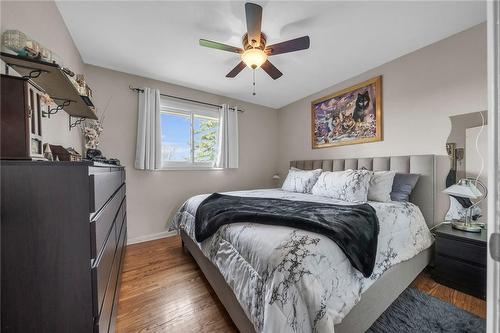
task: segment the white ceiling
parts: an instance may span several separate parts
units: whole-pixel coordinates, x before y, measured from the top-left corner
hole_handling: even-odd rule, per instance
[[[285,74],[274,82],[262,69],[256,72],[257,96],[251,94],[251,70],[247,68],[234,79],[224,77],[240,60],[237,54],[200,47],[197,39],[205,38],[241,47],[241,37],[246,31],[243,2],[155,2],[69,1],[56,3],[85,62],[91,64],[189,87],[271,107],[278,108],[408,53],[485,21],[486,17],[485,3],[481,1],[465,2],[377,2],[271,2],[257,1],[263,8],[262,30],[267,35],[268,45],[309,34],[311,41],[311,49],[271,57],[270,61]]]

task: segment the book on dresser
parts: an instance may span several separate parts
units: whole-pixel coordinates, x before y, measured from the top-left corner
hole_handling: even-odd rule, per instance
[[[89,162],[1,161],[1,292],[1,332],[114,332],[121,271],[127,235],[125,169],[117,166],[99,165]]]

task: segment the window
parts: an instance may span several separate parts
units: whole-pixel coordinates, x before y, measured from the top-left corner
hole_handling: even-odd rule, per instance
[[[211,108],[201,108],[190,103],[170,102],[170,100],[162,101],[161,114],[162,167],[165,168],[209,168],[213,166],[217,158],[219,131],[219,110]]]

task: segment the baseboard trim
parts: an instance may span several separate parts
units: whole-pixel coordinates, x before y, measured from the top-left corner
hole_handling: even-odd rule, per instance
[[[135,244],[158,239],[169,237],[177,235],[177,231],[165,231],[157,233],[141,236],[128,239],[127,241],[127,245]]]

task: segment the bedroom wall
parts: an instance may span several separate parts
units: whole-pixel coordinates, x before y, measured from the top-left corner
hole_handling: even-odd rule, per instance
[[[18,29],[59,54],[67,67],[76,73],[83,73],[94,92],[96,105],[100,114],[111,97],[105,117],[101,148],[106,156],[119,158],[127,168],[127,182],[129,239],[138,240],[166,234],[168,218],[180,204],[191,195],[210,192],[274,186],[271,176],[276,172],[277,158],[277,110],[233,100],[224,97],[148,79],[84,64],[54,1],[1,1],[1,30]],[[228,103],[246,110],[240,117],[240,168],[236,170],[216,171],[168,171],[146,172],[133,169],[135,149],[137,112],[137,94],[128,89],[128,85],[156,87],[165,92],[175,95],[198,99],[217,104]],[[82,153],[82,136],[79,130],[68,130],[68,117],[66,113],[60,112],[56,115],[42,121],[45,142],[74,147]]]
[[[129,239],[138,240],[165,234],[170,216],[187,197],[198,193],[274,186],[271,176],[277,171],[284,175],[288,167],[288,161],[294,159],[307,159],[416,154],[445,154],[444,146],[450,130],[449,115],[487,110],[486,75],[486,30],[485,23],[402,57],[286,106],[279,111],[187,88],[84,64],[54,1],[1,1],[1,30],[19,29],[57,53],[64,59],[64,64],[77,73],[84,73],[95,94],[96,107],[102,111],[109,102],[105,117],[101,148],[106,156],[119,158],[127,168]],[[236,170],[214,171],[169,171],[147,172],[133,169],[137,114],[137,95],[128,89],[128,85],[156,87],[167,93],[219,104],[224,102],[241,107],[246,111],[240,118],[240,168]],[[310,101],[377,75],[383,75],[383,114],[384,142],[312,150],[310,144]],[[45,141],[74,147],[81,152],[82,138],[79,130],[68,131],[68,117],[63,111],[43,122]]]
[[[451,128],[449,117],[451,115],[487,110],[487,89],[486,24],[481,24],[404,56],[281,108],[278,115],[279,159],[279,168],[281,175],[285,175],[290,160],[299,159],[319,159],[418,154],[433,154],[446,155],[445,144]],[[383,127],[384,141],[330,148],[311,149],[311,101],[371,78],[378,75],[383,75],[382,89]]]
[[[1,32],[12,29],[20,30],[31,37],[58,54],[64,60],[64,65],[76,73],[85,73],[85,66],[59,11],[56,5],[53,1],[0,1],[1,17]],[[77,151],[82,152],[82,138],[80,132],[74,129],[70,131],[68,128],[68,115],[64,112],[59,112],[48,119],[44,118],[42,122],[42,131],[44,134],[44,141],[65,146],[73,146]],[[1,69],[4,74],[4,66],[2,61]]]
[[[127,206],[129,241],[134,242],[166,234],[169,219],[179,205],[192,195],[210,192],[269,187],[275,185],[270,177],[276,172],[277,158],[277,138],[278,119],[277,110],[231,99],[171,84],[89,65],[86,67],[87,79],[94,92],[96,105],[101,113],[109,102],[104,118],[104,131],[102,135],[100,148],[105,156],[118,158],[126,166],[127,182]],[[217,104],[226,103],[244,109],[244,114],[239,113],[240,156],[240,168],[233,170],[192,171],[143,171],[134,169],[137,120],[137,93],[129,89],[129,85],[136,87],[146,87],[158,88],[162,92],[180,97],[191,98]]]

